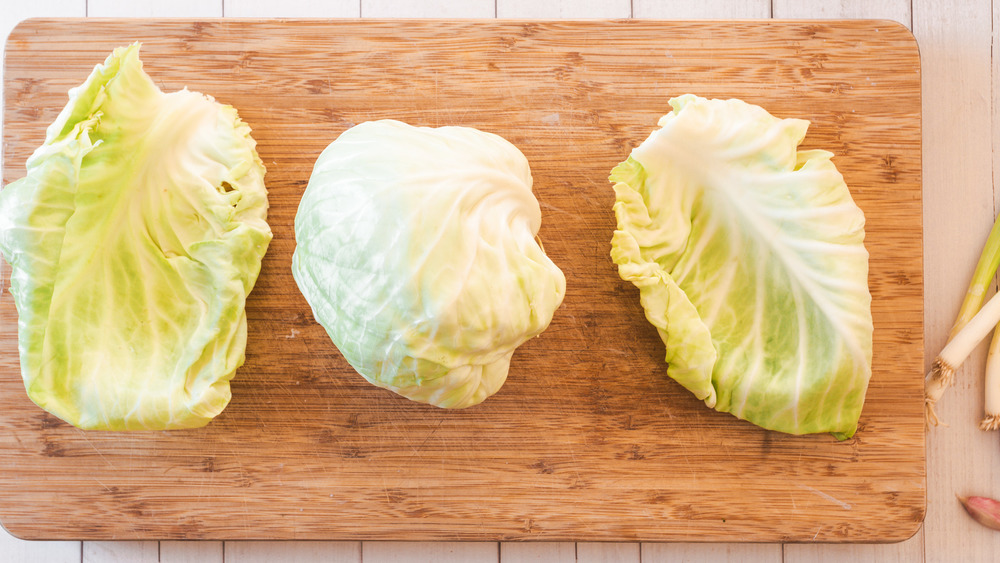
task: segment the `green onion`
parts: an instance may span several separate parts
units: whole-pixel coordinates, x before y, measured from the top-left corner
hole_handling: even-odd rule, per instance
[[[980,257],[958,315],[950,332],[948,342],[935,361],[925,383],[925,416],[929,424],[937,425],[941,422],[934,410],[934,406],[946,389],[954,383],[954,372],[987,334],[989,329],[1000,322],[1000,316],[983,318],[974,332],[966,332],[967,325],[978,315],[988,289],[1000,263],[1000,217],[997,217]],[[959,340],[956,346],[949,348],[955,340]],[[987,326],[986,332],[982,332],[982,326]]]
[[[990,346],[986,362],[985,393],[984,409],[986,414],[980,424],[980,429],[986,431],[997,430],[1000,426],[1000,330],[995,330]]]

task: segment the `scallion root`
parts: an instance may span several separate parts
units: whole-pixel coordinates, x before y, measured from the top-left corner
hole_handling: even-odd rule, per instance
[[[984,431],[992,431],[1000,429],[1000,415],[996,414],[992,415],[987,415],[980,423],[980,429]]]
[[[928,374],[925,389],[925,419],[928,426],[937,426],[943,424],[934,409],[936,403],[944,393],[944,391],[954,383],[954,375],[955,369],[948,364],[944,362],[939,358],[935,360],[930,373]]]

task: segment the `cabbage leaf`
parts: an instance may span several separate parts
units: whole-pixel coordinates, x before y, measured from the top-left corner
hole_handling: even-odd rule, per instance
[[[864,246],[864,216],[831,159],[832,153],[820,150],[798,150],[810,123],[802,119],[777,119],[763,109],[738,100],[709,100],[689,94],[670,100],[673,111],[659,120],[659,128],[610,174],[616,197],[614,208],[618,225],[612,240],[612,256],[622,278],[637,285],[647,320],[655,326],[666,347],[667,374],[710,406],[769,429],[796,434],[830,432],[843,439],[855,433],[871,372],[873,322],[868,284],[868,253]]]
[[[18,313],[18,342],[22,374],[29,397],[42,408],[83,429],[170,429],[202,426],[224,409],[230,399],[229,381],[244,360],[247,331],[244,303],[256,280],[271,234],[266,222],[267,196],[263,181],[264,169],[247,125],[240,120],[235,109],[188,90],[163,94],[141,67],[138,44],[116,49],[81,85],[71,90],[68,103],[48,129],[45,141],[27,161],[27,176],[0,190],[0,249],[12,268],[11,287]]]
[[[341,134],[318,158],[295,217],[296,248],[293,257],[292,274],[314,313],[346,360],[368,381],[416,401],[446,408],[474,406],[498,391],[505,381],[514,348],[545,330],[565,294],[565,279],[559,268],[548,258],[535,239],[541,223],[541,209],[531,190],[532,180],[527,160],[517,148],[497,135],[466,127],[417,128],[392,119],[362,123]]]

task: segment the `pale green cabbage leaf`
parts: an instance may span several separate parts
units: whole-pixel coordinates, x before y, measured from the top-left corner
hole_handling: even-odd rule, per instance
[[[641,305],[666,346],[667,374],[710,406],[766,428],[795,434],[830,432],[843,439],[855,433],[871,372],[873,326],[868,281],[868,253],[864,246],[864,216],[831,159],[832,153],[820,150],[797,150],[807,131],[808,121],[776,118],[763,109],[738,100],[709,100],[689,94],[670,100],[673,111],[659,120],[659,128],[612,171],[617,227],[612,240],[612,256],[621,277],[639,287]]]
[[[45,142],[27,161],[27,176],[0,190],[0,249],[12,268],[10,287],[18,312],[18,342],[22,374],[29,397],[44,409],[83,429],[170,429],[202,426],[223,410],[230,399],[229,381],[243,362],[247,335],[245,301],[255,282],[272,233],[266,222],[267,196],[263,181],[264,170],[248,128],[233,109],[193,91],[162,93],[142,69],[136,44],[115,50],[80,86],[70,90],[70,101],[47,131]]]
[[[362,123],[348,130],[326,148],[318,158],[295,217],[296,248],[291,271],[318,322],[322,324],[346,360],[368,381],[416,401],[447,408],[474,406],[498,391],[505,382],[514,348],[546,329],[565,292],[565,277],[535,240],[542,220],[527,161],[517,148],[497,135],[466,127],[417,128],[392,119]]]

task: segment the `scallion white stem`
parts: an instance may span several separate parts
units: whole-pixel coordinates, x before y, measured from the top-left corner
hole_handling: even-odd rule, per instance
[[[1000,321],[1000,294],[995,294],[978,312],[948,343],[938,356],[938,360],[943,364],[952,366],[956,370],[979,344]]]
[[[990,284],[1000,265],[1000,215],[995,221],[982,252],[957,317],[950,332],[948,346],[975,316],[980,309]],[[941,397],[946,389],[954,383],[954,372],[971,350],[959,359],[957,364],[947,364],[947,357],[943,363],[940,354],[935,361],[925,383],[925,416],[928,424],[939,425],[940,421],[934,409],[935,404]],[[972,344],[973,349],[979,343]]]
[[[989,431],[1000,429],[1000,327],[994,331],[986,363],[984,417],[980,424],[980,430]]]

